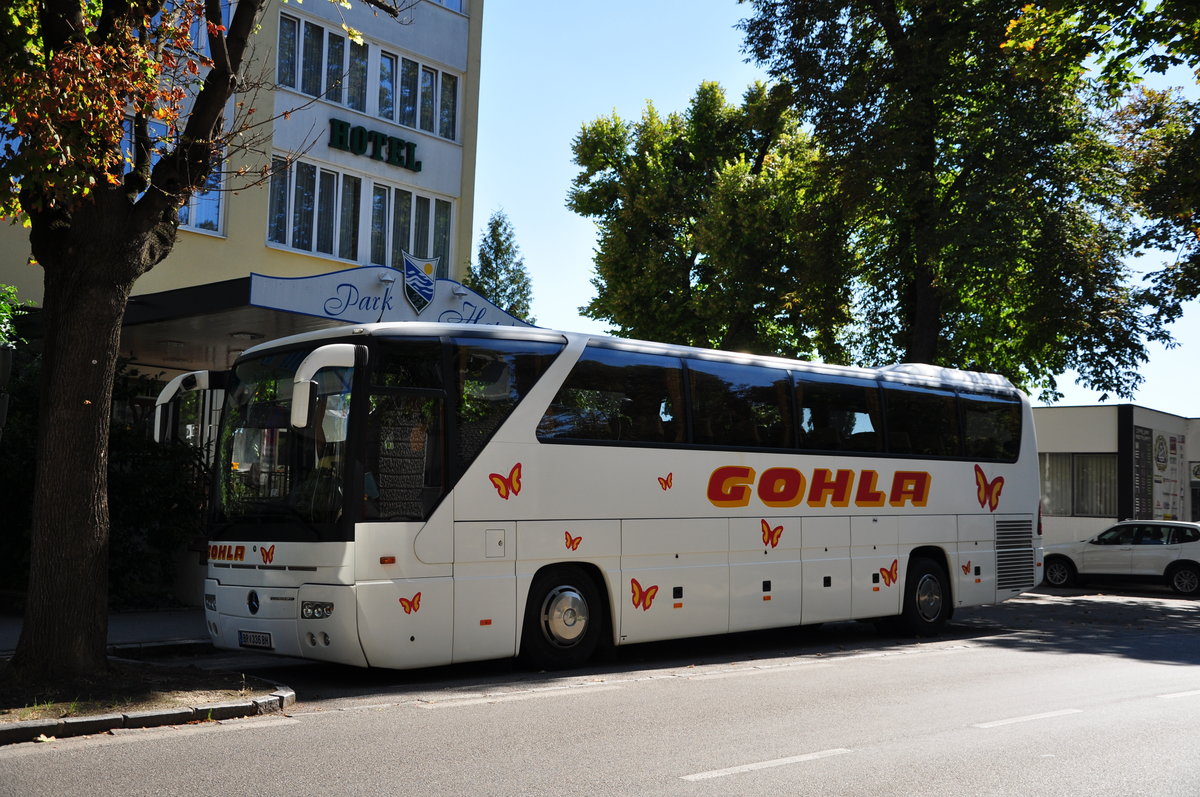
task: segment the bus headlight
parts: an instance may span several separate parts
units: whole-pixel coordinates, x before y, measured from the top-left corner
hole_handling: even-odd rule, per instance
[[[330,617],[334,610],[334,604],[330,602],[303,601],[301,605],[301,616],[305,619],[324,619]]]
[[[204,598],[204,602],[206,610],[215,612],[217,609],[217,602],[215,594],[205,593]]]

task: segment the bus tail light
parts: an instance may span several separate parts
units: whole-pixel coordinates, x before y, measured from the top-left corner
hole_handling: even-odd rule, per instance
[[[1042,509],[1042,505],[1039,500],[1039,506],[1037,524],[1036,528],[1037,530],[1037,536],[1043,536]]]

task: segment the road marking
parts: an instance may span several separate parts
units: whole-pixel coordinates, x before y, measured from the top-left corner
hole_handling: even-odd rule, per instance
[[[993,728],[1007,725],[1065,716],[1078,713],[1082,713],[1082,710],[1076,709],[1066,709],[1057,711],[1033,715],[1030,715],[983,723],[974,724],[973,727],[984,729]]]
[[[682,781],[697,781],[721,777],[815,760],[849,753],[853,750],[842,748],[836,748],[807,754],[753,763],[722,769],[681,776]]]
[[[618,690],[619,686],[591,686],[589,687],[559,687],[539,689],[514,693],[499,693],[472,698],[458,699],[453,698],[435,702],[418,702],[414,704],[417,708],[428,709],[438,709],[512,702],[544,697],[585,694]]]
[[[1158,695],[1159,698],[1166,699],[1170,699],[1195,696],[1200,695],[1200,690],[1194,690],[1190,691]]]

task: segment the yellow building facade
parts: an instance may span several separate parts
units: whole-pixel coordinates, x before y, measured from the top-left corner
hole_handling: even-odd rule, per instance
[[[173,252],[137,282],[128,307],[121,354],[143,373],[170,375],[192,369],[222,369],[253,342],[339,323],[335,320],[251,304],[250,277],[313,277],[365,266],[402,268],[401,253],[436,261],[436,277],[461,281],[471,261],[483,0],[416,0],[397,21],[357,4],[348,10],[327,2],[267,4],[244,77],[262,88],[235,97],[241,112],[254,108],[248,151],[233,153],[204,191],[181,210],[181,228]],[[0,282],[17,286],[19,298],[41,304],[43,274],[40,267],[29,265],[28,233],[17,225],[0,228]],[[351,40],[342,24],[363,33],[361,45]]]

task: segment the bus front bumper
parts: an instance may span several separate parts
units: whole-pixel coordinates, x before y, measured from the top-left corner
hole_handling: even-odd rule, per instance
[[[214,646],[223,649],[253,651],[361,666],[367,665],[358,636],[355,588],[351,586],[305,585],[295,588],[228,586],[207,578],[204,591],[206,624]]]

